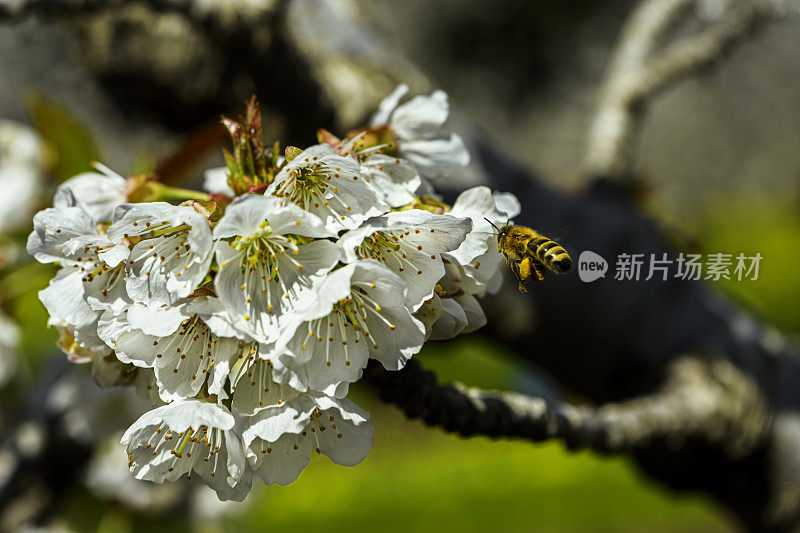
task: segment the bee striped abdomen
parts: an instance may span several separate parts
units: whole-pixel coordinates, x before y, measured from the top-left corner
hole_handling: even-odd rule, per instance
[[[519,290],[526,293],[525,284],[530,281],[540,282],[545,279],[548,269],[560,274],[571,271],[572,262],[566,250],[556,242],[543,236],[534,230],[524,226],[508,225],[497,229],[497,247],[499,252],[503,254],[508,266],[516,276],[519,282]]]
[[[529,252],[548,268],[557,273],[565,273],[570,271],[572,266],[571,258],[565,249],[560,245],[554,241],[540,235],[531,240],[528,245]]]

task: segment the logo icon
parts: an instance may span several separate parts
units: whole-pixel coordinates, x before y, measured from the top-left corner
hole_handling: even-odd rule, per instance
[[[604,278],[608,268],[608,262],[601,256],[594,252],[586,250],[580,253],[578,264],[578,271],[581,281],[589,283],[595,281],[600,278]]]

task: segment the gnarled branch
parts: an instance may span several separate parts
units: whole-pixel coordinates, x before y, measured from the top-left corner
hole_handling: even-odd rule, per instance
[[[578,406],[512,392],[486,391],[456,383],[440,385],[434,373],[424,370],[416,360],[411,360],[403,370],[389,373],[377,365],[370,365],[365,376],[378,391],[380,398],[399,407],[410,418],[421,418],[425,423],[463,436],[516,437],[534,441],[561,440],[571,448],[587,448],[606,453],[631,452],[661,440],[678,449],[685,441],[698,439],[718,448],[731,458],[743,457],[762,444],[770,428],[771,416],[765,399],[752,379],[725,359],[703,359],[686,355],[672,363],[667,381],[654,393],[623,402],[606,404],[599,407]]]
[[[667,31],[695,1],[691,0],[643,0],[636,8],[626,23],[600,93],[598,108],[588,137],[584,166],[586,175],[597,177],[628,177],[633,164],[635,144],[642,121],[647,100],[670,85],[691,75],[704,66],[720,57],[735,44],[776,13],[777,3],[770,4],[759,0],[744,0],[734,3],[720,19],[710,24],[699,33],[676,41],[657,51],[659,41]]]

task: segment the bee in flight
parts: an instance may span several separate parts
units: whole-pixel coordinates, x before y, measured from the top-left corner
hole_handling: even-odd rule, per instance
[[[520,291],[526,292],[525,285],[529,280],[542,281],[549,269],[559,274],[568,273],[572,267],[572,261],[566,250],[556,242],[527,227],[508,224],[500,229],[487,219],[498,232],[496,236],[498,251],[504,255],[507,264],[517,277]]]

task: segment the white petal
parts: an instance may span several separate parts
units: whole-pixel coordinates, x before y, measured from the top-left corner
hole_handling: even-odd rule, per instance
[[[136,204],[124,204],[118,207],[114,216],[115,221],[109,228],[107,234],[112,241],[119,242],[127,235],[132,236],[136,235],[145,236],[158,226],[166,228],[188,225],[190,229],[187,236],[187,242],[193,253],[201,261],[210,254],[212,249],[211,232],[207,219],[189,206],[175,206],[162,202]]]
[[[197,400],[190,399],[171,403],[147,412],[129,427],[120,441],[124,445],[131,443],[132,437],[135,432],[148,426],[156,426],[162,423],[167,424],[173,432],[183,432],[190,428],[197,430],[202,426],[227,430],[232,429],[235,421],[232,415],[222,406]]]
[[[369,415],[350,400],[320,397],[316,399],[319,408],[323,410],[323,422],[326,426],[326,430],[317,432],[320,451],[337,464],[344,466],[354,466],[362,461],[368,455],[373,443],[374,427],[372,421],[368,420]]]
[[[183,321],[190,317],[185,311],[185,305],[155,307],[146,305],[141,303],[134,303],[128,308],[127,319],[132,327],[140,330],[147,335],[162,337],[173,334],[178,328]]]
[[[399,144],[399,148],[401,156],[413,162],[423,175],[434,180],[448,177],[469,164],[470,156],[462,139],[456,134],[452,133],[445,138],[423,139],[404,141]]]
[[[293,314],[302,320],[312,320],[326,316],[332,311],[334,303],[350,295],[351,279],[357,267],[355,262],[338,269],[315,281],[308,292],[296,303]]]
[[[172,235],[149,239],[144,239],[135,245],[131,252],[127,267],[129,275],[126,280],[127,291],[132,299],[153,306],[172,304],[178,300],[189,296],[205,278],[212,258],[210,232],[206,224],[204,233],[208,246],[208,251],[204,249],[198,254],[192,244],[192,232],[180,231]]]
[[[407,287],[406,304],[413,312],[433,295],[435,286],[445,272],[440,254],[460,247],[473,224],[469,218],[458,219],[447,215],[439,215],[420,210],[394,212],[371,220],[363,227],[346,233],[337,244],[342,248],[344,262],[351,262],[362,255],[381,262],[404,281]]]
[[[100,314],[92,309],[85,299],[83,276],[81,272],[68,267],[60,270],[52,280],[47,288],[39,292],[39,297],[51,316],[74,326],[78,326],[93,323]]]
[[[49,208],[39,212],[33,218],[34,229],[27,240],[27,251],[40,262],[47,263],[65,259],[66,255],[61,247],[71,239],[87,236],[97,236],[97,231],[95,225],[90,216],[81,209],[76,207],[66,208]]]
[[[250,488],[251,480],[250,473],[245,464],[241,442],[232,430],[234,418],[224,407],[196,400],[182,400],[160,407],[145,414],[126,431],[121,440],[128,452],[132,470],[137,478],[156,482],[175,481],[185,474],[198,473],[209,486],[216,491],[220,499],[243,500]]]
[[[479,302],[473,295],[466,294],[455,297],[456,302],[461,306],[465,314],[467,321],[467,323],[461,333],[465,334],[470,333],[486,325],[487,321],[486,317]]]
[[[327,229],[320,218],[294,204],[289,203],[268,213],[266,217],[274,233],[281,234],[293,234],[316,238],[329,237],[335,237],[336,233]]]
[[[77,202],[77,206],[86,211],[95,222],[110,222],[117,206],[126,201],[125,182],[124,178],[108,170],[108,173],[88,172],[77,175],[66,181],[56,189],[56,198],[64,198],[60,194],[64,191],[70,191]],[[54,206],[58,203],[54,201]]]
[[[518,199],[512,193],[494,192],[493,195],[497,211],[506,217],[506,221],[512,219],[518,215],[521,211],[521,205]]]
[[[413,164],[406,160],[392,157],[382,154],[373,154],[363,160],[361,173],[368,179],[373,187],[385,202],[392,207],[399,207],[410,203],[416,199],[415,193],[419,191],[422,184],[422,180]]]
[[[249,424],[242,434],[245,445],[249,446],[257,437],[268,442],[276,442],[283,434],[300,434],[306,427],[311,419],[312,414],[316,406],[307,396],[303,395],[288,401],[278,406],[267,407],[259,411],[249,420]]]
[[[114,244],[108,243],[111,244],[98,253],[99,258],[110,267],[114,267],[127,260],[130,254],[129,248],[123,244]]]
[[[220,219],[213,231],[214,240],[251,234],[259,230],[262,223],[266,218],[268,214],[278,207],[276,199],[254,194],[246,194],[237,198],[226,208],[224,216]]]
[[[401,139],[412,139],[434,135],[439,133],[449,114],[449,105],[447,95],[442,91],[438,90],[429,95],[418,95],[407,102],[397,107],[391,117],[391,126]]]
[[[236,252],[226,242],[220,242],[217,248],[217,262],[221,267],[215,279],[215,285],[218,296],[228,311],[234,329],[246,332],[260,342],[269,342],[275,340],[280,327],[278,320],[281,307],[280,297],[282,293],[278,285],[265,279],[267,273],[260,273],[255,269],[249,271],[245,265],[246,258],[243,253]],[[251,275],[247,276],[242,271],[247,271]]]
[[[341,397],[347,394],[348,384],[359,380],[369,358],[369,348],[365,339],[359,339],[351,327],[342,327],[337,315],[320,318],[320,333],[321,341],[316,337],[312,337],[306,329],[299,328],[295,335],[296,342],[289,348],[296,350],[297,356],[303,358],[307,376],[307,387],[327,395]],[[301,344],[298,351],[297,344]],[[335,327],[330,327],[331,322]]]
[[[360,173],[360,166],[355,159],[333,154],[332,148],[326,144],[320,144],[307,149],[286,165],[278,174],[275,180],[266,191],[265,195],[279,197],[284,205],[294,203],[323,220],[326,229],[334,234],[343,229],[352,229],[368,218],[382,214],[390,210],[388,206]]]
[[[426,334],[426,340],[431,336],[433,324],[438,320],[442,312],[442,305],[440,297],[435,293],[434,296],[429,299],[414,313],[414,317],[424,325]]]
[[[311,440],[293,433],[287,433],[274,442],[270,442],[260,439],[254,441],[248,450],[248,455],[257,473],[266,484],[274,484],[287,485],[296,480],[309,461],[312,448]]]
[[[221,337],[239,338],[240,339],[245,338],[244,333],[234,326],[234,322],[229,313],[219,298],[209,297],[192,297],[186,305],[185,313],[189,315],[197,314],[201,318],[216,336]]]
[[[496,248],[495,230],[492,224],[501,227],[507,224],[509,217],[514,215],[518,203],[513,195],[503,194],[493,195],[491,190],[484,186],[478,186],[464,192],[458,197],[449,214],[458,217],[470,217],[473,222],[473,229],[459,248],[446,255],[454,261],[464,265],[469,264],[492,248]]]
[[[229,173],[227,167],[218,167],[216,168],[209,169],[204,172],[204,178],[203,189],[207,192],[213,194],[221,194],[233,197],[235,194],[228,184],[228,179]]]
[[[130,325],[127,319],[127,310],[121,314],[116,314],[110,310],[106,310],[100,318],[97,330],[100,337],[106,344],[115,350],[117,358],[125,364],[132,364],[138,367],[147,368],[153,368],[158,351],[153,348],[158,345],[159,337],[147,335]]]
[[[341,254],[341,261],[347,263],[351,263],[361,259],[356,250],[362,243],[366,237],[368,237],[381,230],[382,228],[370,223],[371,221],[364,224],[362,227],[350,230],[344,233],[341,238],[337,241],[336,245],[340,248]]]
[[[452,339],[462,332],[469,322],[465,312],[461,306],[453,298],[441,298],[442,312],[438,320],[434,323],[432,332],[430,336],[430,340],[439,340]]]
[[[99,269],[90,275],[83,277],[84,287],[87,302],[94,310],[103,311],[107,309],[111,309],[118,314],[130,303],[127,293],[124,281],[124,275],[125,271],[123,265],[107,270]]]
[[[160,338],[150,349],[157,352],[154,362],[156,376],[159,387],[159,393],[164,402],[194,396],[199,393],[208,377],[209,393],[220,394],[229,370],[231,359],[237,351],[238,339],[216,338],[201,320],[195,317],[183,323],[176,334]]]
[[[255,470],[268,483],[288,484],[295,480],[305,466],[313,449],[328,456],[339,465],[352,466],[360,462],[369,452],[373,439],[373,428],[367,413],[348,400],[339,400],[316,394],[309,394],[300,396],[282,407],[264,409],[250,419],[251,426],[244,431],[244,440],[248,447],[248,457]],[[293,417],[289,423],[284,423],[287,413]],[[302,424],[295,423],[297,419],[302,420]],[[268,427],[269,431],[259,431]]]
[[[371,125],[375,126],[388,124],[392,113],[397,107],[401,99],[408,93],[409,89],[408,84],[402,83],[388,96],[380,102],[378,110],[373,116],[371,120]]]
[[[387,227],[402,227],[407,228],[418,226],[427,230],[413,235],[414,240],[435,248],[435,253],[450,251],[458,248],[472,229],[474,223],[467,217],[456,217],[449,214],[436,214],[417,209],[393,212],[386,215]]]
[[[419,352],[425,339],[425,329],[422,323],[415,319],[405,305],[405,297],[401,289],[404,284],[400,278],[375,261],[365,260],[355,264],[359,266],[353,277],[353,283],[360,282],[362,291],[375,302],[380,304],[381,310],[368,309],[369,317],[367,322],[371,336],[370,355],[382,363],[386,369],[395,370],[402,368],[410,357]]]

